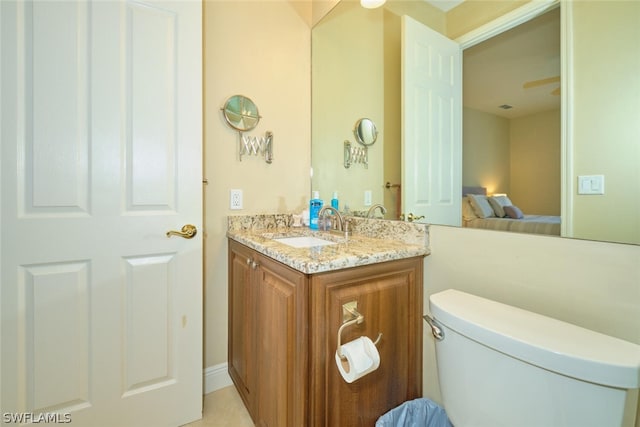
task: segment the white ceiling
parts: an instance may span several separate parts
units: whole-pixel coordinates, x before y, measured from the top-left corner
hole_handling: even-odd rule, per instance
[[[550,93],[561,86],[559,82],[546,84],[531,88],[522,88],[525,82],[560,76],[560,10],[558,8],[482,43],[465,50],[463,58],[463,94],[465,106],[509,118],[513,118],[548,110],[560,108],[560,96]],[[513,109],[503,110],[497,107],[504,104],[512,105]]]
[[[560,108],[560,96],[550,94],[561,85],[559,83],[552,83],[532,88],[524,89],[523,84],[528,81],[543,79],[560,75],[560,9],[556,9],[464,51],[463,62],[463,88],[464,106],[508,118],[514,118],[548,110]],[[448,10],[460,4],[464,0],[426,0],[431,4],[443,10]],[[503,110],[498,107],[506,103],[514,108]]]

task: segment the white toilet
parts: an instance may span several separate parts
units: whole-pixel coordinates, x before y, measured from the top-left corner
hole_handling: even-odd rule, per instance
[[[640,346],[554,319],[458,291],[448,290],[430,296],[430,308],[433,317],[427,320],[431,325],[436,338],[437,365],[444,409],[455,427],[587,427],[634,426],[640,382]]]

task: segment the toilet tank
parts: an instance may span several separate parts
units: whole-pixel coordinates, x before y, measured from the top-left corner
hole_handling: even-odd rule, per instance
[[[452,423],[457,427],[540,427],[633,426],[635,422],[640,376],[640,346],[635,344],[517,308],[454,290],[447,290],[430,296],[430,309],[435,323],[442,329],[444,337],[436,342],[437,365],[443,405]]]

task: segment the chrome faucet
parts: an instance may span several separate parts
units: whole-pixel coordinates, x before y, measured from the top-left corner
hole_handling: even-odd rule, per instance
[[[371,206],[367,212],[366,217],[367,218],[373,218],[374,211],[378,208],[379,208],[383,216],[385,215],[387,211],[385,207],[383,205],[379,204],[374,204],[376,205]]]
[[[342,216],[338,210],[330,206],[324,206],[319,212],[318,216],[320,220],[321,219],[325,216],[327,211],[331,211],[334,215],[333,215],[337,220],[337,225],[336,229],[340,231],[344,231],[344,220]]]

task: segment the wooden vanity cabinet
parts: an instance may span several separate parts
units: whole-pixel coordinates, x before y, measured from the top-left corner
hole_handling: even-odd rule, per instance
[[[284,427],[324,426],[332,427],[373,426],[379,416],[405,401],[421,396],[422,382],[422,257],[413,258],[309,275],[297,271],[230,239],[229,249],[229,373],[257,426]],[[364,323],[344,329],[342,343],[367,335],[374,341],[379,333],[383,334],[378,347],[382,364],[377,370],[351,384],[345,382],[337,369],[334,356],[337,346],[337,332],[342,322],[342,304],[357,300],[359,312],[364,316]]]
[[[253,251],[242,245],[234,244],[230,242],[228,256],[228,274],[229,278],[228,297],[228,367],[230,376],[253,419],[255,398],[254,398],[256,383],[255,365],[253,360],[255,337],[255,322],[254,318],[255,308],[255,286],[251,266],[253,258]]]
[[[310,425],[330,427],[373,426],[380,416],[405,401],[422,396],[422,355],[423,257],[417,257],[312,275],[310,281],[311,320],[310,361],[312,375],[310,386]],[[358,301],[357,311],[364,316],[364,323],[343,329],[342,344],[366,335],[374,342],[381,332],[382,338],[377,346],[380,357],[380,365],[378,369],[350,384],[343,379],[337,368],[334,355],[337,348],[337,332],[343,320],[342,305],[352,301]]]
[[[234,241],[229,241],[229,341],[228,350],[229,372],[256,426],[305,426],[308,389],[308,296],[307,276]]]

